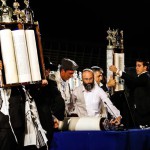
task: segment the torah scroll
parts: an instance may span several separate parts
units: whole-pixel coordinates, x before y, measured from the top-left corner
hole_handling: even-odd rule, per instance
[[[114,64],[119,70],[124,71],[124,53],[114,53]],[[115,76],[116,83],[115,90],[115,91],[119,91],[124,90],[124,80],[118,76]]]
[[[3,64],[4,68],[6,84],[20,83],[36,81],[40,81],[41,79],[40,68],[38,59],[38,55],[37,50],[35,37],[34,30],[26,30],[20,29],[22,30],[16,30],[12,31],[9,29],[4,29],[0,31],[0,33],[1,51]]]
[[[63,121],[60,121],[58,129],[61,130],[77,131],[94,130],[109,130],[109,120],[105,118],[101,117],[65,117]]]

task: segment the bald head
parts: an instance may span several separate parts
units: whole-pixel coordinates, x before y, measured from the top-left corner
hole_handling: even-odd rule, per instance
[[[90,69],[84,69],[82,73],[82,78],[83,82],[88,83],[89,83],[93,82],[94,78],[94,74],[92,70]]]
[[[94,87],[94,74],[92,70],[87,68],[88,69],[85,69],[83,70],[82,75],[83,84],[86,90],[89,91]]]

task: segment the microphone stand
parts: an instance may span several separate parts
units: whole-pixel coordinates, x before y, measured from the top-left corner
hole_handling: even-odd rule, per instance
[[[108,107],[111,112],[112,112],[113,116],[115,116],[113,119],[117,117],[116,116],[110,107],[109,106],[105,101],[104,104]]]
[[[120,130],[124,130],[124,125],[123,124],[119,125],[114,124],[116,125],[114,125],[110,124],[110,130],[114,130],[119,131]],[[105,101],[104,103],[109,109],[112,113],[113,115],[113,120],[117,117],[109,106]]]
[[[131,110],[128,100],[126,91],[124,90],[125,99],[128,107],[131,118],[134,126],[136,129],[136,126],[134,118],[132,113]]]

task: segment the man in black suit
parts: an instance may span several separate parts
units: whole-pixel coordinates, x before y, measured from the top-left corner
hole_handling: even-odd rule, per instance
[[[141,127],[139,128],[146,127],[150,127],[150,75],[148,71],[149,69],[149,63],[146,59],[140,58],[136,60],[136,72],[137,76],[132,76],[128,74],[117,69],[114,65],[110,66],[110,68],[109,69],[117,75],[118,75],[125,80],[125,82],[126,86],[130,89],[129,92],[129,100],[133,100],[132,101],[134,105],[133,112],[134,121],[135,123],[135,127]]]
[[[53,115],[54,116],[57,118],[57,121],[62,121],[64,118],[65,105],[64,100],[61,95],[60,91],[58,90],[57,85],[55,81],[49,79],[49,75],[50,71],[56,71],[57,69],[57,67],[53,64],[50,61],[49,57],[44,56],[45,68],[45,70],[46,80],[42,80],[42,85],[30,85],[28,88],[30,94],[35,101],[37,108],[39,116],[39,117],[42,127],[47,133],[46,135],[48,140],[48,150],[50,147],[51,141],[53,137],[54,129],[54,124],[55,124]],[[38,149],[35,146],[31,147],[30,145],[30,149],[34,150]],[[45,150],[47,149],[46,147],[42,147],[41,150]],[[29,147],[26,147],[26,149],[29,149]]]
[[[15,150],[22,150],[23,148],[24,133],[25,117],[25,108],[24,110],[25,103],[25,99],[23,91],[21,86],[14,86],[16,87],[7,88],[0,87],[0,150],[11,150],[12,148]]]
[[[0,150],[11,150],[12,148],[15,150],[22,150],[23,148],[24,137],[25,119],[25,94],[22,88],[22,86],[18,85],[19,86],[6,87],[0,86]],[[0,71],[2,71],[3,65],[2,66],[2,62],[0,59]]]

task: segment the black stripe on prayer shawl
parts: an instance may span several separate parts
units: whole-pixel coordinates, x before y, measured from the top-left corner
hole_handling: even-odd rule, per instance
[[[39,143],[39,147],[42,147],[46,145],[44,141],[43,137],[40,130],[38,130],[37,133],[37,138],[38,142],[36,143]]]

